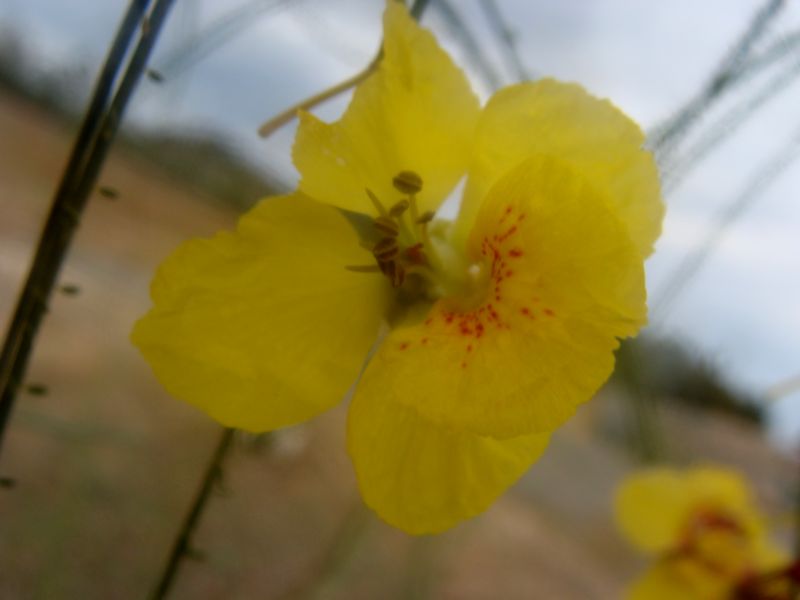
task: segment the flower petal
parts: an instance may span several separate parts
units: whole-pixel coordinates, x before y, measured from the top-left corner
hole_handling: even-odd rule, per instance
[[[463,202],[459,233],[464,240],[487,191],[507,171],[532,154],[548,155],[568,163],[590,181],[594,187],[607,196],[627,227],[634,242],[644,256],[649,255],[660,232],[664,208],[660,197],[658,173],[652,154],[642,149],[645,137],[638,126],[608,101],[594,98],[578,85],[560,83],[549,78],[532,83],[522,83],[502,89],[491,98],[481,115],[475,141],[475,155],[471,165]]]
[[[625,233],[624,227],[600,194],[568,167],[550,158],[539,157],[528,160],[499,182],[488,195],[467,245],[471,259],[491,273],[485,299],[471,310],[458,310],[451,299],[438,300],[425,320],[396,327],[370,362],[356,392],[371,395],[384,394],[435,422],[499,438],[551,431],[572,415],[579,404],[588,400],[611,373],[619,337],[631,335],[645,322],[646,308],[642,258]]]
[[[542,433],[505,440],[498,440],[442,427],[426,419],[410,408],[389,400],[383,395],[366,395],[357,393],[350,408],[348,424],[348,449],[353,461],[362,495],[366,503],[390,524],[413,534],[437,533],[482,512],[500,495],[518,479],[546,448],[550,436]]]
[[[161,266],[150,288],[154,306],[135,326],[132,337],[165,388],[173,395],[200,408],[225,425],[253,431],[269,430],[302,421],[340,401],[356,378],[370,347],[374,343],[389,296],[385,278],[346,271],[344,265],[370,262],[370,254],[359,247],[357,236],[338,210],[297,195],[264,200],[242,218],[236,232],[221,232],[211,239],[195,239],[182,244]]]
[[[696,467],[684,472],[666,468],[655,468],[644,471],[628,479],[619,490],[616,500],[616,515],[621,529],[631,542],[646,552],[655,553],[673,549],[680,545],[686,527],[693,515],[705,512],[719,513],[730,517],[744,532],[748,541],[747,550],[755,562],[760,562],[762,552],[765,560],[775,556],[771,545],[767,539],[763,520],[754,504],[748,487],[739,474],[734,471],[718,467]]]
[[[685,559],[659,561],[645,572],[630,588],[625,598],[629,600],[722,600],[730,597],[733,585],[731,581],[708,571],[694,561]]]
[[[673,469],[660,468],[647,470],[628,479],[619,489],[615,501],[615,510],[620,529],[635,546],[648,553],[659,553],[675,548],[679,545],[683,531],[690,517],[693,507],[693,499],[683,477]]]
[[[348,210],[365,213],[374,213],[364,188],[371,189],[384,204],[390,205],[401,199],[403,195],[392,186],[392,179],[402,171],[413,171],[422,177],[423,189],[417,196],[421,211],[435,210],[466,171],[480,106],[464,75],[438,45],[432,34],[418,26],[401,3],[390,1],[387,5],[384,20],[383,56],[378,70],[358,87],[347,110],[338,122],[326,124],[309,114],[302,114],[293,152],[294,162],[301,175],[300,189],[316,199]]]

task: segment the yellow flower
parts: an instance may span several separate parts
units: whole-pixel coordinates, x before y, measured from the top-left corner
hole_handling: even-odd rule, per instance
[[[608,102],[595,99],[579,87],[548,80],[511,86],[497,93],[482,110],[467,81],[430,34],[411,19],[401,3],[389,1],[384,18],[384,51],[380,68],[357,89],[342,119],[329,125],[302,113],[292,157],[302,177],[297,193],[265,200],[242,218],[236,231],[184,243],[160,268],[152,284],[153,308],[136,326],[132,337],[169,393],[200,408],[225,425],[253,431],[271,430],[301,422],[340,402],[357,380],[349,412],[348,446],[365,502],[389,523],[413,533],[438,532],[484,510],[542,454],[551,433],[597,390],[611,372],[618,338],[635,334],[646,320],[643,262],[659,233],[662,211],[656,169],[638,127]],[[432,219],[434,213],[465,174],[466,184],[460,215],[454,223]]]
[[[734,591],[758,575],[772,570],[785,563],[785,557],[768,539],[762,518],[754,505],[745,482],[733,471],[718,468],[704,467],[683,472],[665,468],[656,468],[632,476],[618,490],[616,501],[617,520],[621,529],[631,542],[644,552],[654,556],[655,562],[631,588],[627,597],[631,600],[722,600],[733,597]]]

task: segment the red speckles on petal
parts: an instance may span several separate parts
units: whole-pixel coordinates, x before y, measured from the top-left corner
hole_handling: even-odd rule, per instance
[[[399,350],[403,351],[407,349],[408,348],[410,344],[407,342],[403,342],[399,344]]]
[[[423,336],[414,342],[421,351],[432,351],[444,346],[461,355],[459,363],[463,369],[468,368],[471,360],[482,356],[487,340],[494,340],[499,331],[510,331],[516,327],[528,326],[524,319],[535,320],[542,308],[529,301],[526,306],[519,293],[516,279],[525,271],[525,264],[517,259],[525,256],[527,251],[521,239],[521,223],[525,217],[515,205],[509,205],[502,208],[493,229],[480,240],[479,255],[488,274],[487,296],[483,304],[465,312],[453,310],[451,305],[444,301],[438,303],[424,321]],[[531,288],[530,293],[537,291]]]
[[[548,308],[544,308],[546,309],[543,309],[543,313],[550,317],[555,317],[555,312]]]

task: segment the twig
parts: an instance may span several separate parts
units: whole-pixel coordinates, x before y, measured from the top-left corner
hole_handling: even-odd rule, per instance
[[[280,128],[294,119],[300,110],[306,111],[356,86],[374,72],[380,63],[383,52],[379,52],[368,65],[365,69],[353,76],[325,90],[294,105],[270,119],[259,127],[258,132],[260,137],[267,138]]]
[[[743,190],[726,209],[717,218],[712,229],[697,247],[678,267],[672,276],[655,295],[657,301],[653,310],[653,320],[656,324],[663,321],[672,305],[688,283],[697,273],[724,235],[726,231],[746,209],[763,196],[765,189],[791,165],[800,155],[800,131],[797,131],[787,144],[764,164],[745,186]]]
[[[306,111],[358,85],[376,70],[382,58],[382,46],[371,61],[363,70],[349,78],[321,92],[303,100],[281,112],[261,125],[258,130],[258,135],[263,138],[267,138],[283,126],[295,119],[300,110]],[[410,10],[410,15],[419,21],[430,0],[415,0]]]
[[[251,0],[250,2],[233,9],[216,20],[206,27],[186,43],[171,52],[161,60],[157,72],[165,79],[170,80],[185,72],[215,50],[222,46],[247,27],[258,22],[258,18],[269,12],[285,9],[293,0]]]
[[[444,23],[450,30],[451,35],[459,42],[468,56],[469,63],[480,73],[491,90],[496,90],[502,83],[501,78],[491,63],[487,60],[484,52],[476,36],[472,33],[454,5],[447,0],[435,0],[433,5],[444,19]]]
[[[665,194],[671,193],[690,172],[699,165],[706,156],[715,148],[744,124],[768,102],[776,98],[800,77],[800,52],[796,58],[783,70],[779,72],[763,85],[758,93],[734,106],[713,124],[708,129],[704,134],[690,146],[668,167],[663,170],[663,187]]]
[[[633,423],[628,439],[629,446],[642,463],[650,464],[663,460],[666,454],[665,439],[660,419],[657,402],[654,396],[646,390],[643,384],[641,375],[642,371],[641,356],[634,341],[625,339],[621,344],[617,352],[617,366],[627,391],[625,395],[629,400]]]
[[[144,70],[146,62],[173,0],[157,0],[149,17],[143,18],[150,0],[132,0],[124,17],[100,75],[90,104],[55,196],[26,281],[21,293],[7,333],[0,358],[0,444],[7,426],[17,392],[24,374],[33,344],[56,279],[71,242],[73,235],[130,97]],[[111,93],[129,47],[140,23],[142,30],[139,41],[115,94],[109,105]]]
[[[531,74],[525,66],[522,61],[517,48],[516,39],[515,35],[508,26],[495,1],[496,0],[481,0],[479,3],[484,13],[489,24],[492,28],[500,41],[507,61],[511,66],[516,76],[519,81],[531,80]]]
[[[754,16],[747,28],[729,53],[722,61],[704,88],[662,125],[657,127],[648,135],[650,146],[662,157],[668,154],[688,128],[738,79],[740,67],[751,51],[754,44],[762,35],[772,20],[776,17],[786,4],[786,0],[766,0],[765,4]]]
[[[230,428],[225,428],[221,434],[215,450],[211,457],[198,490],[175,540],[170,554],[158,583],[151,595],[151,600],[160,600],[166,597],[175,579],[182,560],[190,552],[192,536],[216,483],[222,475],[222,465],[232,442],[235,430]]]

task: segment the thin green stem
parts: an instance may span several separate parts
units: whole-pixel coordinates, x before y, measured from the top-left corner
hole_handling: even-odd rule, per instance
[[[153,600],[160,600],[166,597],[174,582],[183,559],[190,551],[192,538],[215,484],[222,475],[223,462],[230,448],[235,429],[225,428],[220,435],[217,445],[206,468],[204,476],[175,539],[170,554],[157,584],[150,597]]]

